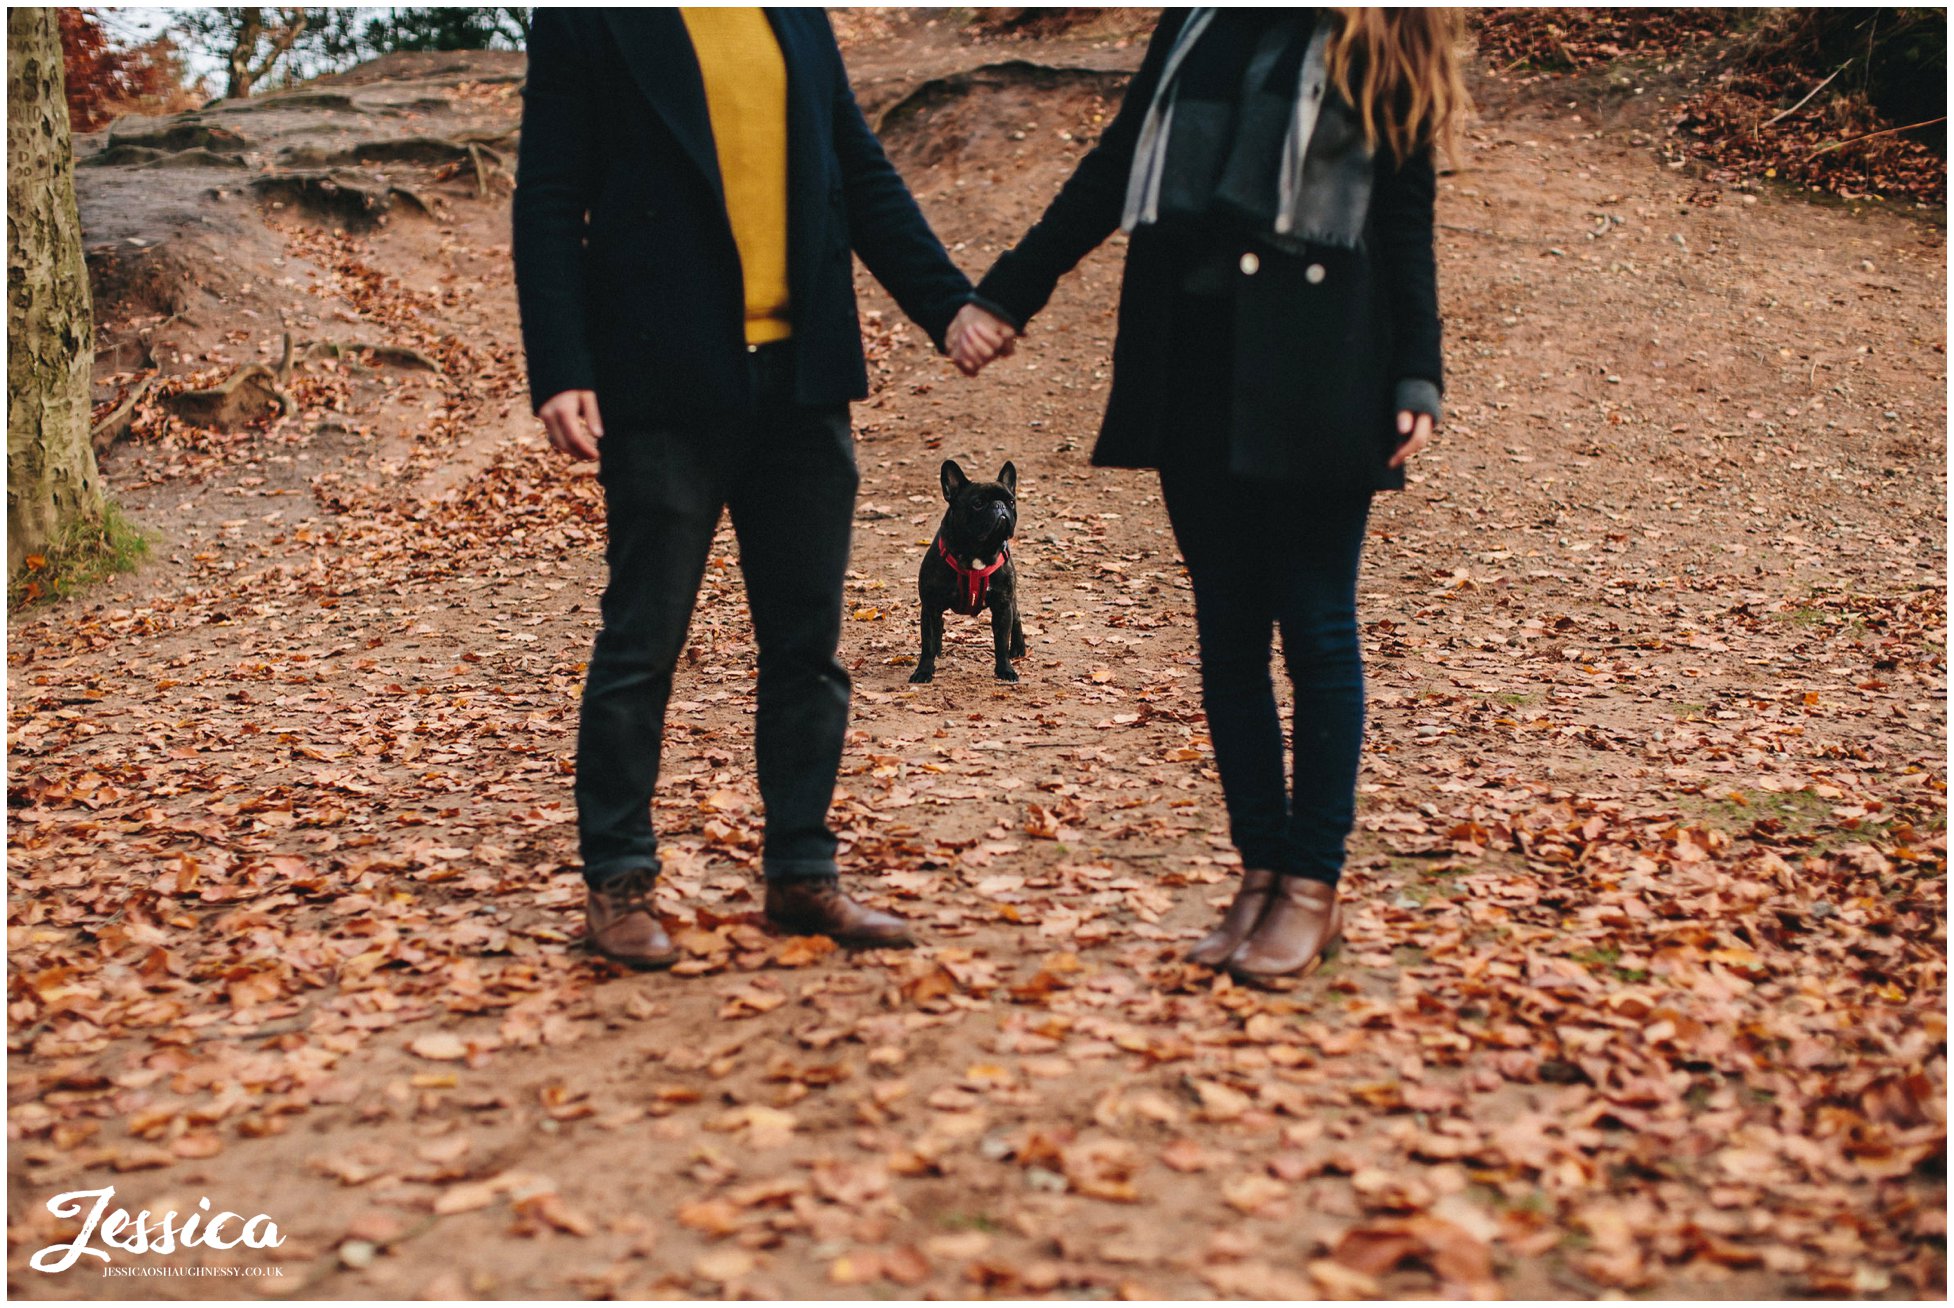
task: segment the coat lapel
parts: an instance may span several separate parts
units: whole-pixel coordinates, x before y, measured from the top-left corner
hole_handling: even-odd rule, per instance
[[[602,10],[638,87],[705,178],[713,194],[723,209],[724,192],[701,73],[684,21],[676,8],[606,8]]]
[[[834,90],[822,73],[824,58],[802,10],[786,8],[765,9],[781,50],[787,74],[787,100],[790,292],[796,304],[802,301],[805,278],[816,264],[809,256],[819,253],[818,232],[827,220],[828,178],[823,156],[827,137],[821,115],[829,111]]]

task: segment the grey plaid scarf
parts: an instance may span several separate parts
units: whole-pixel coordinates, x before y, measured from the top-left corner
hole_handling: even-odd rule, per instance
[[[1302,62],[1296,97],[1273,180],[1271,237],[1281,246],[1313,241],[1353,249],[1361,244],[1373,179],[1373,151],[1364,138],[1353,107],[1327,87],[1326,53],[1333,20],[1326,16],[1317,22]],[[1215,8],[1194,8],[1169,53],[1137,139],[1121,226],[1127,232],[1157,221],[1176,96],[1176,77],[1190,50],[1215,19]]]

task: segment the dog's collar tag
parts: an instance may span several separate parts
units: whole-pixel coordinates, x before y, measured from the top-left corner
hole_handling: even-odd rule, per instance
[[[956,602],[952,607],[958,614],[976,614],[984,608],[989,586],[989,580],[1010,558],[1008,541],[1003,544],[996,559],[986,567],[980,568],[971,567],[959,562],[951,553],[940,534],[935,541],[937,553],[957,576],[960,582]]]

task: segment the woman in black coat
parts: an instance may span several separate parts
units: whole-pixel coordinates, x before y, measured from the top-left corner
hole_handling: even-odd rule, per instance
[[[1466,102],[1453,51],[1460,25],[1454,11],[1405,9],[1280,10],[1240,8],[1168,12],[1118,115],[1037,224],[984,277],[973,302],[990,316],[954,332],[949,347],[967,371],[1006,351],[1069,269],[1119,227],[1130,233],[1109,402],[1093,463],[1159,470],[1167,509],[1195,591],[1205,707],[1243,876],[1233,905],[1188,957],[1253,982],[1309,972],[1341,935],[1336,889],[1351,824],[1363,719],[1362,671],[1354,604],[1358,563],[1371,493],[1402,486],[1404,461],[1425,445],[1439,413],[1442,372],[1433,247],[1434,141],[1447,139]],[[1273,629],[1279,627],[1295,695],[1293,790],[1285,785],[1282,730],[1269,673]]]

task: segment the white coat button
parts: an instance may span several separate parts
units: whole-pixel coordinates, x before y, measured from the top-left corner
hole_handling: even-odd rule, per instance
[[[1254,275],[1259,271],[1260,263],[1258,255],[1252,251],[1243,253],[1239,262],[1240,271],[1245,275]]]
[[[1319,284],[1325,279],[1326,271],[1322,264],[1310,264],[1305,271],[1306,281],[1311,284]]]

